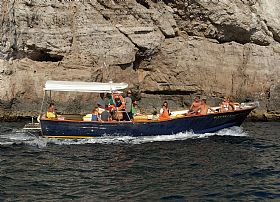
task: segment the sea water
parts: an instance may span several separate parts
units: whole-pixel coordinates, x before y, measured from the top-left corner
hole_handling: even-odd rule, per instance
[[[0,130],[0,201],[136,201],[224,201],[231,200],[235,201],[280,200],[280,122],[245,122],[242,126],[222,130],[216,133],[200,134],[195,134],[188,132],[164,136],[140,137],[111,137],[108,133],[107,137],[88,139],[53,139],[39,138],[22,130],[24,122],[7,123],[1,122]]]

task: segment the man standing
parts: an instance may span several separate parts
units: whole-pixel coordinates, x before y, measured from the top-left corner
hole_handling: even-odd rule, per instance
[[[130,121],[133,118],[131,108],[132,110],[132,100],[131,96],[132,94],[130,90],[127,91],[127,96],[125,98],[125,108],[126,112],[124,112],[124,118],[126,121]]]

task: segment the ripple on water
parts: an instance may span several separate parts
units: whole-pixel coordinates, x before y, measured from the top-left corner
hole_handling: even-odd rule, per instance
[[[87,201],[225,201],[229,200],[248,201],[279,199],[280,190],[279,177],[280,163],[279,159],[280,153],[280,143],[278,125],[267,123],[246,123],[241,127],[236,127],[209,134],[180,133],[175,135],[143,137],[116,137],[106,136],[101,138],[83,139],[49,139],[36,137],[15,129],[11,130],[6,129],[0,132],[0,162],[1,166],[0,173],[0,201],[14,201],[18,200],[25,201],[35,200],[42,201],[62,200]]]

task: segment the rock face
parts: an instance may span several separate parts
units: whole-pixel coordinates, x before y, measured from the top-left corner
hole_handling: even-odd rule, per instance
[[[152,110],[159,107],[163,100],[168,100],[172,109],[188,106],[193,96],[199,94],[207,97],[210,104],[217,104],[222,96],[229,95],[239,101],[256,100],[260,101],[259,113],[273,117],[280,113],[280,85],[279,81],[280,71],[280,2],[276,0],[180,0],[176,1],[158,0],[19,0],[1,0],[0,5],[1,24],[0,35],[0,117],[34,116],[40,111],[44,84],[47,79],[60,80],[104,81],[111,79],[116,82],[123,81],[129,83],[129,87],[141,98],[140,104],[143,110]],[[61,112],[84,113],[91,109],[96,99],[95,95],[86,94],[54,93],[51,99],[56,101]]]

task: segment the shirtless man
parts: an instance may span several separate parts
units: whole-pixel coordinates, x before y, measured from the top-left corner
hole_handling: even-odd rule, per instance
[[[191,106],[189,110],[188,114],[197,114],[201,104],[201,101],[200,101],[198,96],[197,95],[194,99],[194,101]]]
[[[199,110],[199,115],[207,115],[208,113],[209,106],[206,104],[206,99],[202,99],[200,106],[198,110]]]

